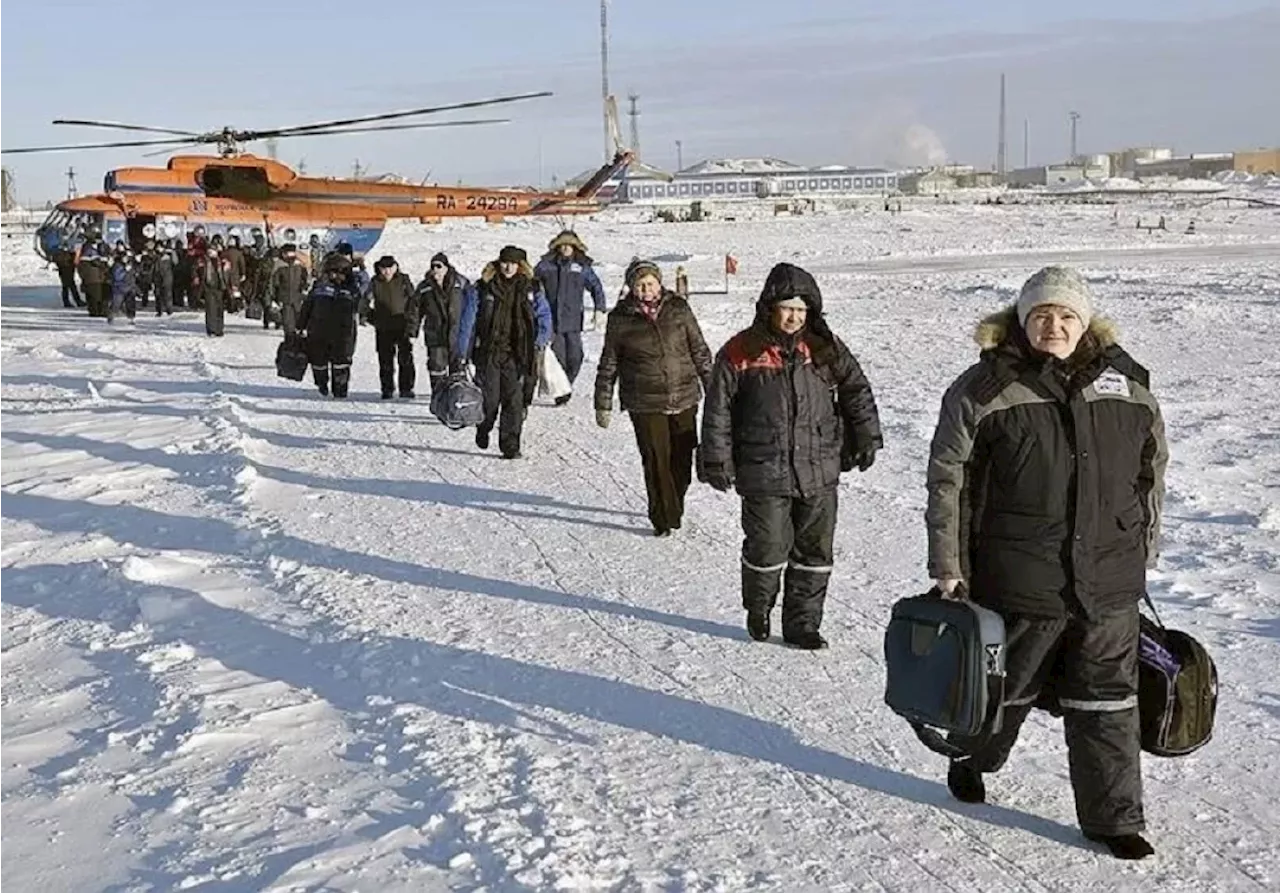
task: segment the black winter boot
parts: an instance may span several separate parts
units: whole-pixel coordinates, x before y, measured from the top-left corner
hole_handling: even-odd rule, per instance
[[[828,641],[816,630],[801,630],[789,634],[784,631],[784,642],[793,647],[803,650],[821,650],[828,647]]]
[[[986,792],[982,777],[982,773],[963,762],[952,761],[948,772],[947,781],[948,789],[955,798],[966,803],[984,803]]]
[[[771,633],[770,620],[770,612],[762,610],[749,610],[747,614],[746,627],[751,638],[756,641],[765,641],[769,639]]]
[[[1084,832],[1084,836],[1089,840],[1103,844],[1115,858],[1126,860],[1140,860],[1154,854],[1154,849],[1150,843],[1139,834],[1103,835]]]

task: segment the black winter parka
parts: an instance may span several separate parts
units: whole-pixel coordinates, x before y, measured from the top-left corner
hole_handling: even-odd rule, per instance
[[[927,520],[930,576],[965,580],[975,601],[1005,614],[1054,617],[1082,613],[1089,618],[1137,602],[1145,588],[1145,567],[1156,559],[1167,452],[1160,409],[1149,389],[1149,373],[1115,343],[1115,327],[1096,317],[1071,358],[1065,362],[1033,352],[1012,308],[985,320],[979,331],[982,358],[953,384],[944,397],[929,461]]]
[[[822,297],[812,275],[797,267],[781,263],[772,271],[758,302],[754,325],[731,338],[717,354],[705,403],[699,475],[709,480],[713,472],[733,479],[740,496],[811,496],[837,486],[840,472],[851,467],[851,456],[858,451],[884,446],[872,388],[851,351],[831,332],[822,314]],[[769,320],[773,303],[786,297],[801,297],[810,308],[805,328],[790,338],[773,330]]]

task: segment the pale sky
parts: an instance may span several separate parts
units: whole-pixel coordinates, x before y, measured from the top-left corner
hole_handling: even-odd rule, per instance
[[[650,163],[674,170],[679,139],[686,166],[708,157],[771,155],[809,164],[911,164],[939,157],[989,168],[995,160],[999,73],[1008,74],[1009,164],[1023,161],[1023,120],[1029,120],[1032,163],[1062,159],[1068,151],[1068,111],[1079,111],[1081,152],[1158,144],[1185,151],[1222,151],[1280,143],[1280,0],[1081,0],[1053,4],[1008,0],[899,0],[893,4],[852,0],[612,0],[611,5],[611,87],[625,112],[627,92],[640,94],[641,155]],[[225,5],[115,0],[109,7],[82,1],[6,0],[0,35],[3,146],[105,141],[111,132],[49,125],[54,117],[96,118],[191,130],[284,125],[511,93],[551,89],[555,96],[476,115],[512,118],[512,123],[485,128],[353,135],[280,142],[280,159],[315,173],[349,174],[355,158],[368,168],[446,183],[548,184],[600,164],[603,148],[599,93],[599,4],[594,0],[474,0],[465,4],[423,0],[361,5],[323,1]],[[24,202],[65,196],[65,168],[75,166],[82,192],[96,190],[109,167],[165,162],[125,149],[5,158]]]

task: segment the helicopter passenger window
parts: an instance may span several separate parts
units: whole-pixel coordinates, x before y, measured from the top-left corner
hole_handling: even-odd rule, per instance
[[[245,198],[267,198],[270,194],[270,185],[264,168],[256,167],[241,167],[226,165],[211,165],[204,168],[199,174],[199,181],[206,194],[212,197]]]

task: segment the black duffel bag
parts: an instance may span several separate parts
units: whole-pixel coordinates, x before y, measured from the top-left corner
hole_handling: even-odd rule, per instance
[[[1212,737],[1217,705],[1218,685],[1216,666],[1208,653],[1198,641],[1187,633],[1164,627],[1148,594],[1146,601],[1156,620],[1140,615],[1139,674],[1139,709],[1143,750],[1155,756],[1174,757],[1190,754],[1209,742]]]
[[[287,335],[277,348],[276,360],[277,376],[295,381],[302,381],[305,377],[309,362],[305,340],[299,333]]]
[[[434,393],[431,403],[431,411],[445,426],[453,430],[478,426],[484,419],[483,396],[481,389],[464,371],[450,374],[444,386]]]

